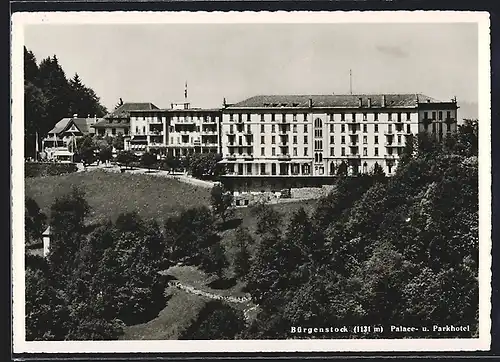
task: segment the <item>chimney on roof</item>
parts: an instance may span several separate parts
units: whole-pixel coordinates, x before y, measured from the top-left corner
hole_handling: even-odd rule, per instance
[[[226,104],[226,99],[224,96],[223,101],[223,107],[226,107],[227,103]]]
[[[371,106],[371,98],[368,98],[368,105],[367,103],[369,109],[370,107],[371,109],[372,104]]]
[[[311,107],[312,109],[313,103],[313,102],[312,98],[309,98],[308,104],[310,109]]]
[[[382,95],[382,100],[381,107],[384,108],[386,107],[386,96],[384,95]]]
[[[361,109],[362,105],[362,99],[360,96],[358,99],[358,105]]]

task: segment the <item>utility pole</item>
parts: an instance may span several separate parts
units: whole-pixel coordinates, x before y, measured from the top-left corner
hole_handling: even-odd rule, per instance
[[[352,71],[350,68],[349,73],[350,89],[350,93],[352,96]]]

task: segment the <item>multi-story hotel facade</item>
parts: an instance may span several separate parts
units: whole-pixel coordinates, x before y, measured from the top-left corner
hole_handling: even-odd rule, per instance
[[[183,157],[193,153],[220,153],[221,147],[220,129],[222,117],[221,109],[211,109],[191,108],[188,102],[172,103],[170,109],[142,110],[131,111],[130,120],[130,127],[131,137],[129,149],[139,153],[149,151],[164,155],[168,154],[177,157]]]
[[[408,136],[427,131],[441,139],[456,131],[457,104],[455,99],[446,102],[438,101],[422,94],[375,94],[369,95],[255,96],[238,103],[224,106],[221,132],[223,161],[228,169],[224,181],[232,186],[255,188],[255,186],[268,190],[297,185],[317,185],[329,182],[325,180],[336,174],[340,165],[345,164],[349,174],[369,172],[377,164],[389,175],[393,175]],[[263,182],[270,179],[274,182]]]

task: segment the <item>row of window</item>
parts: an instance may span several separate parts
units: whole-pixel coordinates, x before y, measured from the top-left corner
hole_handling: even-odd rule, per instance
[[[437,114],[438,120],[443,120],[443,113],[442,111],[438,111]],[[432,111],[431,113],[432,117],[430,119],[436,120],[436,111]],[[429,113],[428,111],[424,111],[424,119],[429,119]],[[449,119],[451,118],[451,111],[446,111],[446,118]]]
[[[393,131],[394,128],[397,131],[403,131],[403,124],[394,124],[396,125],[389,124],[387,129],[389,133]],[[314,133],[314,138],[321,138],[323,134],[322,129],[315,126]],[[355,125],[349,125],[348,131],[354,131],[361,130],[360,124]],[[292,133],[298,133],[298,125],[294,125],[291,127]],[[368,133],[368,124],[362,124],[363,133]],[[260,129],[260,133],[266,133],[266,125],[261,125]],[[341,123],[341,133],[346,133],[346,125]],[[304,123],[303,128],[303,133],[308,133],[308,125]],[[379,125],[375,124],[373,129],[375,133],[379,133]],[[330,133],[335,133],[335,129],[334,124],[330,124]],[[406,123],[406,132],[409,133],[411,132],[411,125]],[[235,129],[234,125],[230,125],[229,132],[231,134],[233,134]],[[276,125],[271,125],[271,133],[276,133]],[[243,127],[237,127],[237,132],[243,132]],[[289,128],[280,128],[279,131],[289,131]],[[247,133],[251,133],[251,128],[249,125],[247,128]],[[447,124],[448,128],[450,126]]]
[[[129,131],[126,127],[125,129],[119,131],[118,132],[116,128],[111,128],[111,134],[114,135],[120,134],[127,135],[128,135]],[[98,129],[97,134],[101,136],[107,135],[106,134],[106,129]]]
[[[402,147],[397,147],[394,152],[392,148],[387,148],[387,154],[391,155],[395,154],[400,155],[402,151]],[[303,154],[300,156],[309,157],[308,151],[308,147],[303,147]],[[292,147],[292,156],[299,156],[297,147]],[[320,163],[322,159],[322,152],[318,153],[315,153],[315,159],[318,163],[318,154]],[[271,151],[271,156],[277,156],[278,154],[276,148],[272,146]],[[379,148],[374,146],[373,153],[374,156],[379,156]],[[368,156],[368,148],[363,146],[362,155],[364,156]],[[261,147],[261,152],[259,156],[266,157],[265,147]],[[345,156],[347,155],[345,147],[341,147],[341,156]],[[335,156],[335,148],[331,146],[330,151],[330,156]],[[288,155],[288,148],[284,151],[280,151],[280,154]],[[243,148],[239,148],[238,152],[239,156],[243,154]],[[351,151],[349,155],[358,155],[357,151]],[[315,148],[315,150],[322,150],[322,148]]]

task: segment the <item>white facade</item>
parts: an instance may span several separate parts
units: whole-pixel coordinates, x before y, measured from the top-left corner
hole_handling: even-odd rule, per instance
[[[349,173],[369,172],[377,162],[388,175],[392,175],[397,167],[399,156],[403,151],[407,136],[426,131],[435,134],[441,138],[456,131],[457,110],[455,102],[430,102],[428,97],[422,96],[427,102],[420,103],[418,95],[391,96],[376,95],[359,97],[359,102],[357,96],[339,96],[339,105],[331,104],[325,106],[324,98],[319,99],[317,107],[311,97],[306,108],[298,102],[285,103],[281,100],[287,96],[277,96],[282,102],[266,103],[267,107],[246,101],[223,109],[222,132],[222,153],[230,175],[239,176],[322,176],[335,175],[342,162],[347,166]],[[424,119],[425,115],[435,120],[426,127]],[[331,96],[329,100],[333,103],[338,99]],[[378,104],[374,104],[371,97],[378,100]],[[351,103],[345,104],[345,97]]]

